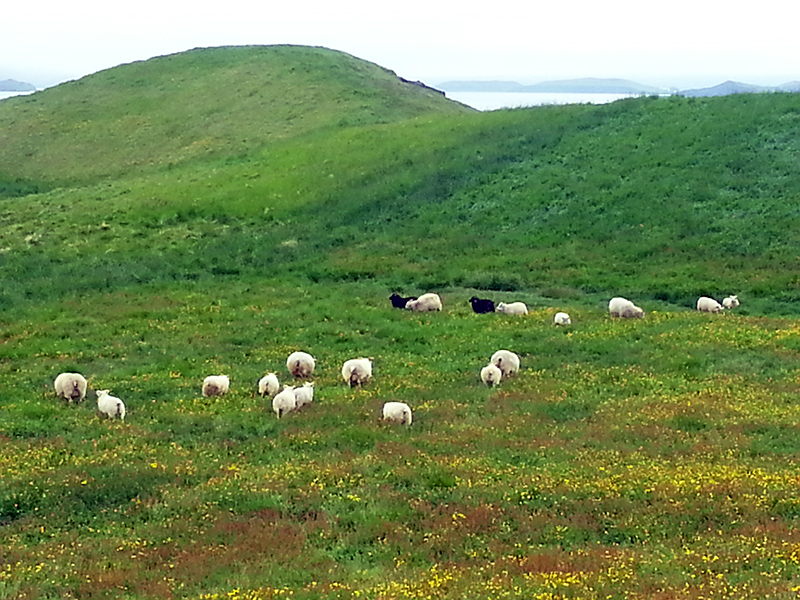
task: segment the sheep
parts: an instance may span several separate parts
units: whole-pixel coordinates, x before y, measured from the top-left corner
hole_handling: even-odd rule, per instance
[[[296,410],[307,404],[309,404],[313,401],[314,389],[314,382],[306,382],[303,386],[294,388]]]
[[[490,387],[497,385],[502,381],[502,372],[499,367],[494,364],[489,364],[482,369],[480,373],[481,379],[483,383]]]
[[[389,298],[391,302],[393,307],[403,309],[405,308],[408,301],[413,300],[417,300],[416,296],[403,297],[395,292]]]
[[[611,317],[634,318],[640,318],[645,315],[644,311],[640,308],[636,306],[630,301],[621,297],[614,297],[609,302],[609,312]]]
[[[713,298],[702,296],[697,301],[696,306],[697,310],[702,312],[717,313],[723,311],[723,306]]]
[[[507,304],[503,302],[499,302],[495,308],[495,312],[502,313],[512,315],[524,315],[528,314],[528,310],[526,305],[522,302],[515,302]]]
[[[506,379],[515,375],[518,373],[520,366],[520,358],[514,353],[507,350],[499,350],[492,355],[490,362],[494,365],[499,368],[502,374],[502,379]]]
[[[259,393],[262,397],[266,395],[272,397],[279,391],[280,387],[279,381],[275,373],[269,373],[261,378],[258,383],[258,389]]]
[[[295,392],[295,388],[291,386],[285,385],[283,390],[274,397],[272,401],[272,406],[273,410],[279,418],[288,413],[296,409],[297,405]]]
[[[410,408],[406,403],[398,402],[386,402],[383,407],[382,412],[382,416],[384,420],[394,423],[410,425],[412,424],[412,412]]]
[[[362,386],[370,380],[372,375],[372,361],[368,358],[358,358],[346,361],[343,366],[341,371],[343,379],[352,387],[358,386]]]
[[[571,319],[569,315],[564,312],[557,312],[554,317],[554,323],[557,325],[571,325]]]
[[[723,299],[722,304],[724,308],[728,309],[737,308],[740,304],[736,295],[732,295]]]
[[[426,293],[416,299],[408,301],[405,306],[405,309],[419,312],[438,311],[442,311],[442,303],[440,297],[434,293]]]
[[[315,365],[315,360],[309,353],[297,351],[291,354],[287,359],[286,365],[291,375],[297,378],[307,378],[313,373]]]
[[[78,404],[84,400],[87,388],[87,383],[85,378],[79,373],[69,373],[65,372],[58,375],[54,382],[54,386],[56,395],[67,400]]]
[[[98,410],[109,418],[118,418],[123,421],[127,412],[124,404],[119,398],[109,395],[110,390],[98,390],[96,393]]]
[[[222,395],[226,394],[229,390],[229,380],[228,376],[222,375],[213,375],[205,378],[202,387],[202,395],[206,397]]]
[[[495,311],[495,306],[494,302],[490,299],[480,299],[475,296],[473,296],[469,301],[471,305],[473,312],[479,314],[483,314],[490,313]]]

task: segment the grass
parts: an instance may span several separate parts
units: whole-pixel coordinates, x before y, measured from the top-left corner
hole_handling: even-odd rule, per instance
[[[348,56],[317,49],[278,47],[197,51],[120,67],[53,90],[0,104],[4,192],[0,205],[0,383],[0,537],[0,595],[11,598],[592,598],[795,598],[800,590],[798,355],[795,178],[798,99],[788,93],[711,99],[643,98],[618,103],[475,113]],[[258,378],[272,370],[287,384],[285,358],[299,348],[317,357],[314,404],[279,421],[256,391]],[[129,415],[123,423],[101,419],[92,392],[82,406],[65,406],[52,393],[52,381],[60,371],[81,371],[92,389],[109,389],[125,401]],[[516,351],[523,361],[520,375],[491,391],[480,384],[479,370],[500,347]],[[406,294],[437,291],[445,302],[442,314],[416,314],[391,308],[388,298],[394,289]],[[526,317],[473,314],[467,300],[474,295],[528,303]],[[374,358],[374,380],[361,391],[339,381],[342,362],[359,355]],[[743,306],[716,316],[692,311],[697,295],[738,293]],[[608,297],[627,294],[649,313],[642,320],[618,321],[605,315]],[[414,426],[393,428],[379,419],[381,405],[392,399],[410,403]],[[217,372],[231,376],[231,392],[222,398],[201,397],[202,379]],[[551,325],[559,309],[572,315],[570,328]],[[134,137],[127,146],[115,144],[115,125]],[[95,147],[79,161],[68,148]]]

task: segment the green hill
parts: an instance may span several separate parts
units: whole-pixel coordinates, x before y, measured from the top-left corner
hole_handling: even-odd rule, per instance
[[[392,72],[351,56],[322,48],[273,46],[200,49],[120,66],[22,98],[14,99],[0,106],[0,176],[13,164],[7,175],[37,184],[59,185],[173,167],[191,161],[256,152],[271,142],[310,134],[315,135],[344,126],[391,122],[419,115],[464,112],[470,109],[448,101],[440,94],[402,81]]]
[[[766,312],[797,312],[796,257],[800,184],[792,174],[796,168],[798,99],[794,94],[746,95],[717,99],[639,98],[598,106],[582,105],[477,113],[430,90],[401,81],[389,71],[341,53],[316,48],[258,47],[199,50],[119,67],[28,97],[11,99],[0,104],[0,157],[7,191],[10,216],[0,246],[5,249],[3,299],[48,295],[74,289],[111,288],[150,281],[256,274],[271,270],[313,281],[376,280],[388,287],[469,287],[574,296],[630,294],[688,307],[699,294],[742,293]]]
[[[707,99],[641,98],[600,106],[580,105],[478,113],[369,63],[324,48],[274,47],[201,50],[119,67],[0,106],[0,598],[185,598],[242,600],[376,598],[729,598],[779,600],[796,596],[800,573],[798,268],[800,98],[793,94],[743,95]],[[313,404],[278,419],[255,385],[269,371],[291,386],[285,358],[298,349],[316,357]],[[480,383],[479,371],[501,347],[519,354],[521,372],[491,390]],[[437,291],[445,304],[442,313],[414,313],[389,306],[392,289],[408,294]],[[83,372],[90,390],[83,405],[69,405],[54,396],[53,381],[60,372]],[[473,295],[528,304],[528,315],[473,314],[467,300]],[[360,355],[374,358],[373,380],[359,390],[342,381],[342,363]],[[693,310],[697,296],[738,293],[742,306],[716,315]],[[95,391],[107,388],[128,407],[124,423],[97,416]],[[413,408],[413,426],[391,426],[379,418],[386,401],[405,401]],[[641,320],[607,316],[608,299],[621,293],[648,312]],[[212,373],[230,376],[229,394],[204,398],[201,381]],[[559,309],[572,315],[568,328],[552,324]]]

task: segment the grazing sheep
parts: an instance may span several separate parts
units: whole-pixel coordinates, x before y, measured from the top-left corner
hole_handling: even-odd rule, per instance
[[[202,387],[202,395],[206,397],[221,395],[223,395],[227,393],[229,389],[229,380],[228,376],[220,375],[213,375],[205,378]]]
[[[291,375],[297,378],[307,378],[312,374],[315,366],[315,360],[310,354],[303,352],[294,352],[288,357],[286,365]]]
[[[412,425],[412,412],[410,408],[407,404],[400,402],[386,402],[383,407],[382,414],[384,420],[399,424]]]
[[[393,306],[393,307],[403,309],[405,308],[408,301],[413,300],[417,300],[416,296],[403,297],[395,292],[389,298]]]
[[[728,297],[724,298],[722,303],[723,307],[727,309],[731,309],[739,306],[740,304],[736,295],[733,295]]]
[[[713,298],[703,296],[698,299],[696,306],[697,310],[702,312],[717,313],[723,311],[723,306]]]
[[[481,379],[483,383],[490,387],[497,385],[502,381],[502,372],[499,367],[494,364],[489,364],[482,369],[480,373]]]
[[[260,379],[258,383],[258,389],[259,393],[262,397],[266,395],[272,397],[279,391],[280,387],[279,381],[275,373],[269,373]]]
[[[314,382],[307,382],[301,387],[295,387],[294,390],[296,409],[298,409],[307,404],[309,404],[313,401],[314,389]]]
[[[495,311],[495,306],[494,302],[490,299],[480,299],[475,296],[473,296],[469,301],[472,307],[473,312],[479,314],[483,314],[490,313]]]
[[[350,387],[362,386],[370,380],[372,375],[372,361],[368,358],[359,358],[357,359],[351,359],[345,362],[342,369],[342,376],[345,382],[349,383]]]
[[[58,375],[54,382],[54,386],[56,395],[69,401],[76,403],[80,403],[85,397],[87,386],[86,380],[80,373],[69,373],[65,372]]]
[[[120,420],[124,420],[126,412],[125,405],[119,398],[109,395],[110,390],[98,390],[96,393],[98,410],[109,418],[119,418]]]
[[[514,353],[507,350],[499,350],[493,354],[490,363],[499,368],[502,374],[502,379],[506,379],[517,374],[520,367],[520,358]]]
[[[528,310],[526,305],[522,302],[516,302],[507,304],[503,302],[501,302],[496,305],[495,312],[507,314],[512,315],[524,315],[528,314]]]
[[[633,318],[640,318],[645,315],[644,311],[640,308],[636,306],[630,301],[621,297],[615,297],[610,300],[609,305],[609,312],[612,317]]]
[[[567,313],[563,312],[558,312],[554,317],[554,323],[557,325],[571,325],[571,318]]]
[[[406,309],[418,312],[438,311],[442,311],[442,303],[440,297],[434,293],[426,293],[416,299],[408,301],[405,306]]]
[[[284,389],[273,398],[272,405],[273,410],[279,418],[288,413],[296,409],[297,405],[295,392],[295,388],[287,385]]]

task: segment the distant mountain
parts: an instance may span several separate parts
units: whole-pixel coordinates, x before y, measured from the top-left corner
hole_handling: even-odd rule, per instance
[[[0,92],[32,92],[36,91],[36,87],[29,83],[21,82],[11,79],[9,79],[0,81]]]
[[[745,93],[782,92],[800,92],[800,81],[789,82],[778,86],[762,86],[732,81],[727,81],[717,85],[706,88],[691,89],[678,91],[678,95],[688,97],[709,97]]]
[[[539,93],[577,93],[658,94],[670,92],[665,88],[654,87],[623,79],[583,78],[578,79],[547,81],[529,85],[523,85],[513,81],[450,81],[439,84],[438,88],[452,92],[516,92]]]

